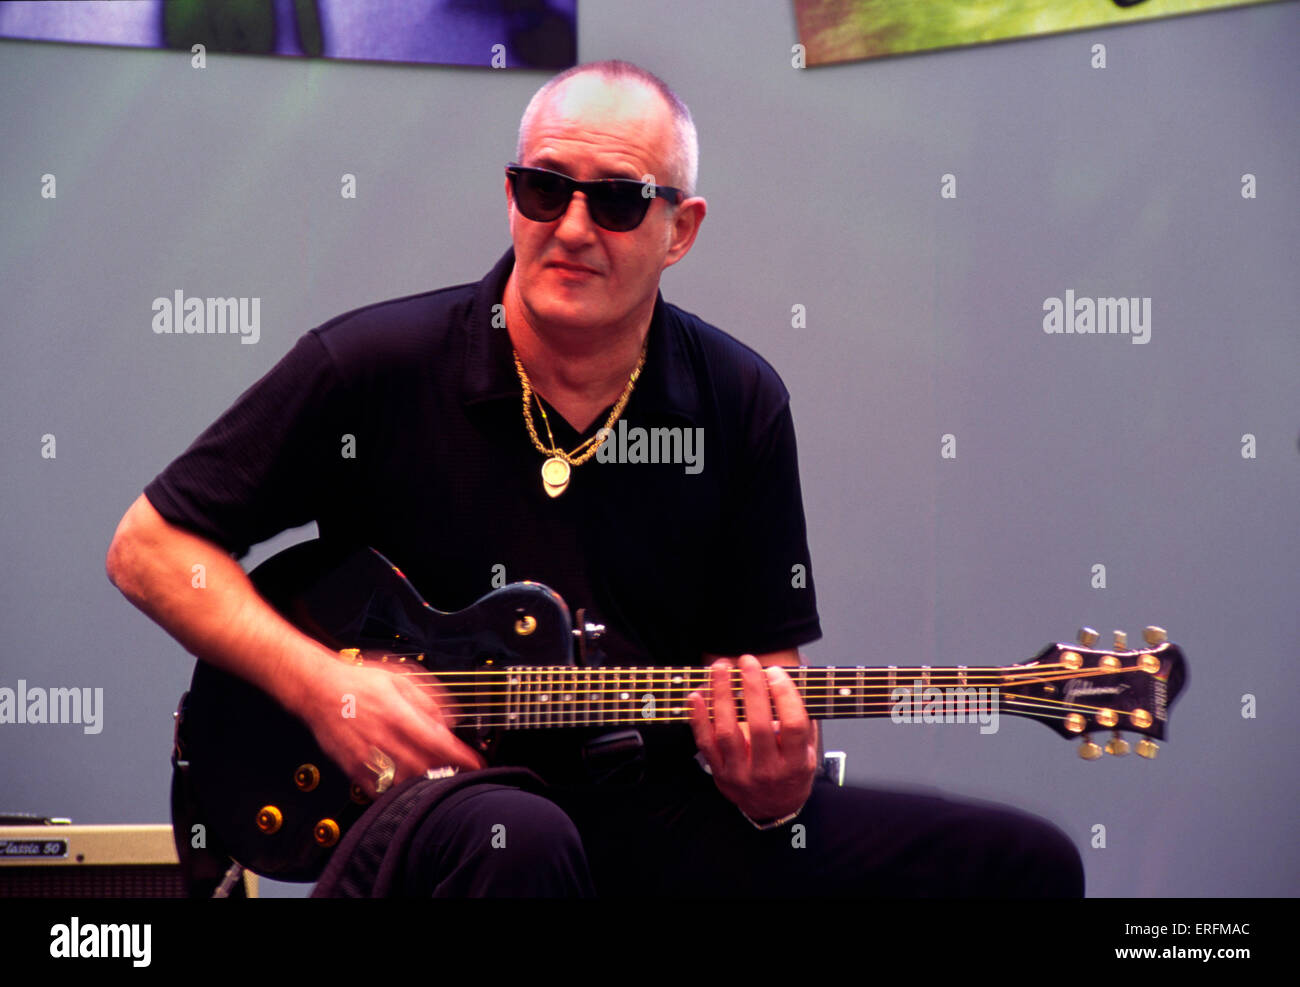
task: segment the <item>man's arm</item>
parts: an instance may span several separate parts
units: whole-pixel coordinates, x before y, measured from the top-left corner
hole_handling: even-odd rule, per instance
[[[707,694],[694,692],[688,697],[695,740],[708,761],[719,790],[754,821],[776,820],[800,809],[807,800],[821,756],[821,740],[817,722],[809,718],[800,694],[783,667],[795,667],[803,663],[798,649],[787,649],[757,656],[747,655],[736,659],[710,655],[711,682]],[[732,668],[740,667],[746,722],[738,722],[730,687]],[[776,720],[771,717],[775,706]]]
[[[364,766],[374,746],[396,762],[396,780],[421,774],[430,766],[482,767],[482,759],[452,735],[435,699],[399,674],[338,661],[332,651],[294,628],[260,596],[240,566],[218,545],[168,523],[142,494],[130,507],[119,524],[105,560],[109,579],[137,607],[166,630],[193,655],[253,683],[307,723],[326,753],[356,782],[373,793],[377,776]],[[343,695],[355,696],[355,717],[343,717]],[[204,565],[204,589],[192,586],[193,566]]]

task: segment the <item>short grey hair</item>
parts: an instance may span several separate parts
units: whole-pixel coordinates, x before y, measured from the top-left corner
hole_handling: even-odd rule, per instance
[[[607,60],[575,66],[551,78],[534,95],[527,106],[521,119],[515,159],[522,163],[527,134],[533,120],[543,104],[558,87],[575,76],[583,74],[597,74],[609,80],[634,82],[654,91],[668,104],[673,116],[675,135],[674,146],[668,155],[668,165],[673,175],[672,181],[688,196],[694,195],[698,176],[698,135],[689,108],[664,81],[652,73],[634,64],[620,60]]]

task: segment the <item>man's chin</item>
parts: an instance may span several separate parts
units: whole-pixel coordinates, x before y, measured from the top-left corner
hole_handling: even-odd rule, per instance
[[[597,328],[605,322],[607,315],[603,307],[588,303],[581,299],[573,299],[562,302],[552,300],[531,309],[533,315],[539,324],[556,331],[573,332],[589,332]]]

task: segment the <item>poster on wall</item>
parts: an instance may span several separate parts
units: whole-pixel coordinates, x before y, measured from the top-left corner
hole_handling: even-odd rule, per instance
[[[814,66],[1107,26],[1164,17],[1283,0],[794,0],[799,42],[804,46],[805,65]]]
[[[198,44],[207,52],[301,56],[354,60],[530,69],[563,69],[576,64],[576,0],[511,0],[499,3],[447,3],[443,0],[218,0],[101,0],[61,3],[0,1],[0,37],[27,40],[173,49],[189,52]]]

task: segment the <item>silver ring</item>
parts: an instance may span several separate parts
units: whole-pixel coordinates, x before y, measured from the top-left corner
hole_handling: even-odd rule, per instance
[[[396,766],[394,761],[385,753],[372,745],[370,749],[370,757],[365,766],[376,774],[376,794],[382,794],[390,788],[395,778]]]

